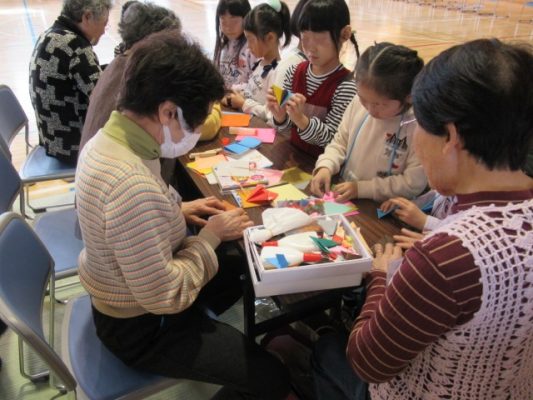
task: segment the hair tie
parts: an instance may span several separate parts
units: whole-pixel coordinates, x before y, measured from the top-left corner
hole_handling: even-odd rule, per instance
[[[279,13],[280,12],[282,8],[281,1],[279,0],[267,0],[265,3],[275,10],[275,11]]]

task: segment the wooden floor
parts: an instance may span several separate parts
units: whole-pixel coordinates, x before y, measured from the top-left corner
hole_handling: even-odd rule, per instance
[[[529,22],[533,17],[533,7],[522,9],[522,1],[408,1],[347,0],[351,11],[353,28],[357,31],[357,37],[362,50],[375,41],[389,41],[415,48],[426,61],[448,47],[476,38],[495,37],[510,41],[523,41],[533,44],[533,24]],[[31,131],[35,141],[36,135],[35,123],[28,92],[28,65],[33,46],[39,34],[53,23],[61,8],[62,0],[0,0],[0,83],[9,85],[20,100],[30,120]],[[181,17],[184,31],[195,37],[210,54],[214,46],[214,27],[216,0],[154,0],[153,2],[172,9]],[[24,381],[18,373],[18,364],[16,356],[16,342],[12,333],[8,333],[0,341],[0,355],[5,361],[4,368],[0,373],[0,399],[36,399],[49,398],[51,392],[43,385],[37,387]],[[102,64],[112,60],[114,46],[118,43],[117,22],[123,0],[116,0],[111,15],[107,32],[95,49]],[[14,163],[18,166],[24,159],[23,139],[18,137],[12,147]],[[56,194],[49,186],[37,186],[33,191],[36,197]],[[453,8],[454,3],[466,7],[464,12]],[[291,0],[287,2],[292,10],[297,1]],[[62,188],[58,192],[65,191],[64,184]],[[252,0],[252,5],[259,3]]]

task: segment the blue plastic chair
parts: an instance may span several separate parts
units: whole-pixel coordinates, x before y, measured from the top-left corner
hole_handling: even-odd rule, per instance
[[[123,399],[142,399],[181,381],[139,372],[126,366],[103,346],[96,334],[92,318],[90,298],[86,296],[72,300],[69,304],[63,324],[63,341],[65,348],[62,359],[46,340],[42,320],[42,309],[48,281],[51,275],[53,260],[43,244],[22,217],[11,212],[0,215],[0,318],[42,358],[56,378],[61,382],[60,393],[72,392],[77,396],[94,400]]]
[[[45,247],[21,216],[11,212],[0,215],[0,318],[19,335],[19,357],[21,374],[32,381],[48,376],[48,371],[41,372],[33,375],[26,373],[23,361],[23,339],[27,336],[33,340],[26,340],[39,354],[48,355],[48,364],[51,368],[59,362],[58,357],[53,355],[54,351],[46,342],[42,322],[42,312],[44,300],[44,296],[50,280],[54,281],[52,271],[53,261]],[[53,337],[53,314],[51,310],[49,319],[50,333]],[[68,385],[68,379],[64,380]]]
[[[55,158],[47,156],[44,147],[37,145],[32,148],[29,142],[29,130],[28,119],[24,111],[12,90],[7,85],[0,85],[0,137],[5,143],[8,149],[16,135],[24,128],[25,134],[27,158],[21,168],[20,175],[24,189],[29,185],[34,183],[59,179],[69,179],[75,177],[75,167],[71,164],[63,162]],[[25,216],[26,197],[28,197],[28,204],[31,208],[28,191],[24,190],[20,194],[20,205],[21,213]]]
[[[56,281],[76,275],[78,270],[78,257],[84,245],[79,228],[78,218],[76,208],[63,209],[65,210],[51,211],[42,214],[33,221],[33,228],[52,256],[55,265],[54,270],[54,277]],[[3,152],[0,150],[0,186],[2,189],[0,196],[0,212],[4,212],[10,210],[18,194],[22,193],[21,187],[22,185],[21,180],[16,170]]]
[[[102,343],[96,335],[96,329],[93,322],[90,297],[86,295],[71,300],[67,306],[63,324],[62,337],[62,354],[67,355],[65,362],[76,378],[78,385],[78,393],[89,399],[109,400],[114,399],[143,399],[152,394],[176,384],[181,380],[166,378],[155,375],[143,373],[128,367],[112,354]]]

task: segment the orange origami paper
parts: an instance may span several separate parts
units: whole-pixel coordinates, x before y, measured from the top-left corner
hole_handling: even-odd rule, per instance
[[[251,115],[242,113],[230,112],[222,112],[221,125],[223,127],[247,127],[250,123]]]

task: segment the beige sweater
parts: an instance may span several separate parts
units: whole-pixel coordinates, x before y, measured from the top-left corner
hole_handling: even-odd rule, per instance
[[[220,241],[205,229],[197,236],[186,236],[186,223],[178,203],[172,197],[167,187],[158,176],[159,160],[142,160],[129,149],[119,144],[100,131],[85,147],[79,159],[76,177],[77,203],[81,228],[86,247],[81,253],[79,259],[79,271],[81,283],[92,297],[93,303],[101,312],[114,317],[131,317],[149,312],[156,314],[178,313],[191,305],[195,300],[200,290],[218,271],[218,262],[214,249]]]
[[[357,181],[358,198],[369,198],[380,202],[396,196],[411,198],[421,193],[427,184],[427,179],[420,163],[414,152],[413,145],[413,135],[416,123],[408,123],[400,128],[401,115],[385,120],[378,120],[369,115],[356,96],[347,108],[333,140],[325,149],[324,153],[319,157],[315,166],[315,170],[325,167],[334,175],[340,172],[345,163],[342,179],[346,181]],[[403,122],[414,120],[412,110],[408,110],[403,116]],[[394,154],[390,176],[388,176],[389,168],[393,152]]]

